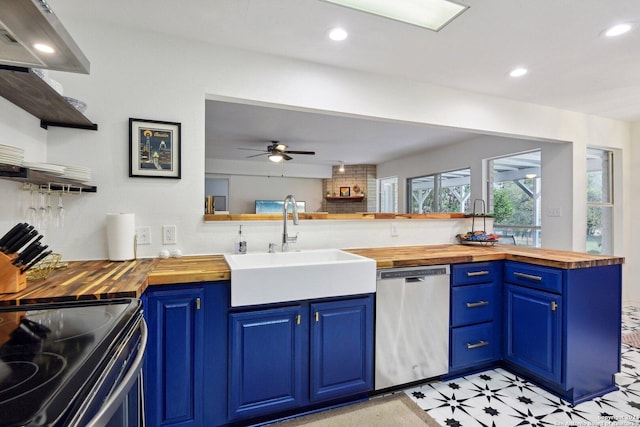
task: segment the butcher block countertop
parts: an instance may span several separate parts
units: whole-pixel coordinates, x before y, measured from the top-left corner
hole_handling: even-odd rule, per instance
[[[571,269],[620,264],[624,263],[624,257],[594,255],[585,253],[515,246],[511,245],[480,246],[449,244],[443,245],[411,246],[376,248],[348,249],[349,252],[377,260],[377,269],[427,265],[504,260],[520,261],[532,264],[567,269]]]
[[[209,255],[162,259],[141,259],[123,262],[102,261],[84,261],[70,262],[68,267],[57,270],[46,279],[28,282],[26,289],[17,293],[0,294],[0,305],[20,305],[40,302],[103,299],[126,297],[139,298],[148,287],[157,285],[230,280],[230,270],[222,255]],[[511,260],[552,267],[570,269],[619,264],[625,263],[623,257],[591,255],[583,253],[500,245],[492,247],[446,244],[438,245],[351,249],[347,251],[377,260],[378,269],[397,267],[503,260]]]

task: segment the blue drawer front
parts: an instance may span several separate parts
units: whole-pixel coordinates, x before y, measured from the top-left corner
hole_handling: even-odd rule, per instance
[[[452,329],[451,334],[451,370],[474,366],[498,360],[500,357],[500,342],[499,337],[493,322],[490,322],[481,324]]]
[[[506,262],[504,270],[504,281],[510,283],[517,284],[531,288],[558,293],[562,293],[562,287],[563,271],[559,269],[537,266],[515,262]]]
[[[489,321],[493,320],[495,305],[495,285],[492,283],[478,285],[454,287],[451,291],[451,326],[453,327]]]
[[[498,273],[496,267],[497,263],[493,262],[478,262],[480,263],[457,264],[451,265],[452,277],[452,286],[457,286],[481,283],[485,283],[492,282],[497,277]]]

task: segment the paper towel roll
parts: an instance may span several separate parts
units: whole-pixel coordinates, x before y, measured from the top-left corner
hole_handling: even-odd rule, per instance
[[[123,261],[135,259],[135,214],[127,213],[117,213],[115,214],[107,214],[107,235],[109,260],[116,261]]]

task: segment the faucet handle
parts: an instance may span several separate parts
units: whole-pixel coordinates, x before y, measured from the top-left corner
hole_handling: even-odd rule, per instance
[[[269,243],[268,252],[271,253],[275,253],[276,251],[276,243]]]

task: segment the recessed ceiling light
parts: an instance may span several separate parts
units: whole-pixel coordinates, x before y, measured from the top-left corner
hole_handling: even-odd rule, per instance
[[[341,41],[345,40],[348,36],[348,32],[342,28],[338,27],[333,29],[329,32],[329,38],[332,40],[337,41]]]
[[[622,23],[613,26],[607,29],[604,34],[608,37],[615,37],[626,33],[630,31],[633,27],[633,25],[629,23]]]
[[[55,51],[53,48],[48,45],[39,43],[37,43],[33,45],[34,48],[41,52],[48,53],[54,53]]]
[[[529,71],[525,68],[519,67],[514,69],[508,74],[512,77],[520,77],[525,75]]]
[[[403,22],[429,29],[434,31],[438,31],[466,10],[468,6],[461,5],[448,0],[373,0],[323,0],[325,1],[369,13]]]

